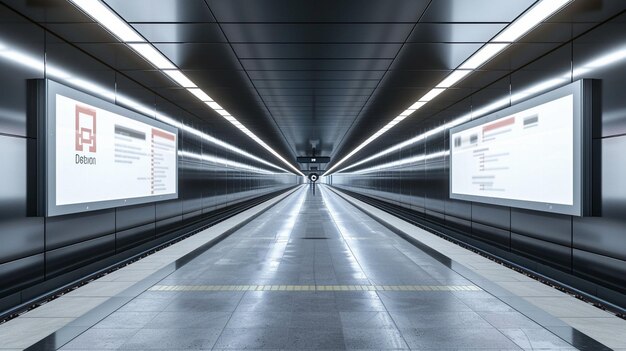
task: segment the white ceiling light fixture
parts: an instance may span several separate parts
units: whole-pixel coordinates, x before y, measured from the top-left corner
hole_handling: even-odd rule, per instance
[[[574,0],[539,0],[535,5],[526,10],[523,14],[505,28],[495,37],[483,46],[466,60],[455,70],[425,95],[412,105],[407,111],[414,108],[417,109],[423,106],[447,89],[453,86],[467,76],[472,72],[480,67],[504,50],[513,42],[525,35],[543,21],[553,15]],[[341,159],[332,165],[325,173],[326,176],[332,174],[337,168],[353,155],[388,130],[394,125],[387,124],[376,133],[371,136]],[[401,114],[404,120],[410,113],[403,115],[406,111]]]
[[[459,69],[454,71],[449,75],[441,82],[435,87],[438,88],[448,88],[452,86],[460,81],[473,71],[471,70],[463,70]]]
[[[416,110],[420,108],[426,104],[426,102],[422,101],[417,101],[412,105],[408,108],[411,109]]]
[[[498,54],[511,44],[505,43],[488,43],[476,52],[459,67],[459,69],[470,70],[476,69],[480,67]]]
[[[433,88],[426,94],[423,97],[419,99],[419,102],[428,102],[435,98],[435,97],[439,95],[444,91],[447,89],[443,88]]]
[[[125,43],[138,54],[169,77],[180,86],[184,88],[200,100],[206,103],[223,117],[285,164],[297,174],[303,176],[305,176],[298,168],[278,154],[278,153],[239,122],[216,103],[214,107],[208,103],[215,103],[204,91],[199,88],[188,78],[166,57],[150,43],[148,42],[125,21],[121,18],[105,4],[98,0],[67,0],[70,2],[118,38],[120,41]]]
[[[507,27],[492,40],[492,42],[514,42],[530,31],[543,21],[567,4],[574,0],[551,0],[549,1],[542,1],[538,3]]]
[[[213,109],[216,110],[225,110],[219,104],[213,101],[209,101],[211,102],[207,102],[207,105]]]
[[[204,92],[204,91],[198,88],[188,88],[187,91],[189,91],[191,93],[201,101],[206,103],[214,101]]]
[[[128,45],[134,50],[141,56],[157,68],[163,70],[169,70],[176,69],[176,66],[155,48],[151,44],[147,43],[129,43]]]
[[[163,72],[167,75],[175,82],[181,86],[185,88],[197,88],[197,85],[194,83],[185,75],[179,70],[163,70]]]
[[[124,42],[145,42],[145,39],[142,37],[123,20],[120,18],[104,4],[99,1],[87,0],[70,0],[73,4],[91,17],[120,40]]]

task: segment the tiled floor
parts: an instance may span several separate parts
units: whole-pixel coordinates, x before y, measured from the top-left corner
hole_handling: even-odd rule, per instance
[[[210,249],[160,281],[158,286],[232,286],[218,291],[207,288],[157,289],[147,290],[65,345],[62,350],[159,349],[176,350],[245,349],[321,349],[518,350],[522,349],[573,350],[572,346],[482,289],[401,289],[407,286],[473,286],[473,283],[398,236],[327,189],[319,186],[315,195],[310,188],[303,188]],[[345,290],[341,288],[325,289],[291,290],[286,286],[395,286],[399,289]],[[246,286],[279,286],[275,289],[238,288]]]

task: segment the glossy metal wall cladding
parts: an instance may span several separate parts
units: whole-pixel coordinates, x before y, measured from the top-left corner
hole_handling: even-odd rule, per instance
[[[212,116],[193,114],[173,104],[79,49],[20,16],[4,5],[0,5],[0,73],[6,88],[0,100],[0,161],[4,165],[0,196],[0,311],[19,303],[21,290],[52,278],[59,284],[66,283],[67,273],[80,271],[82,275],[103,267],[101,262],[117,253],[121,253],[169,233],[190,221],[202,219],[202,215],[220,208],[295,185],[299,177],[263,163],[262,158],[270,158],[245,142],[232,146],[217,144],[213,137],[228,138],[233,136],[232,128],[222,124],[212,124]],[[179,181],[180,199],[48,218],[29,216],[31,192],[29,176],[31,152],[36,144],[36,133],[31,133],[27,112],[26,79],[49,78],[154,118],[158,114],[176,117],[174,121],[197,129],[183,129],[180,134],[179,153],[180,177]],[[201,130],[206,137],[199,137],[196,130]],[[249,156],[242,156],[241,152],[247,152]]]
[[[609,34],[626,23],[626,15],[622,14],[588,32],[580,37],[544,54],[529,64],[507,74],[469,96],[466,103],[460,103],[440,112],[435,112],[422,122],[416,124],[413,136],[406,130],[404,139],[383,140],[369,149],[370,156],[379,153],[383,155],[331,176],[333,185],[407,207],[423,213],[430,219],[462,231],[468,238],[477,239],[536,262],[535,268],[552,267],[603,287],[587,291],[626,306],[626,300],[618,294],[610,296],[599,292],[604,288],[625,293],[626,241],[624,237],[626,198],[621,181],[625,175],[623,150],[626,145],[626,137],[622,136],[622,114],[616,111],[626,111],[626,100],[617,97],[626,87],[622,77],[626,67],[626,49],[618,34]],[[578,217],[452,200],[448,198],[448,170],[447,142],[438,133],[419,138],[415,137],[464,115],[479,117],[475,112],[509,106],[512,101],[522,95],[528,98],[581,78],[601,79],[601,92],[602,110],[599,120],[594,121],[599,130],[594,130],[594,169],[598,170],[593,180],[600,211],[596,216]],[[412,136],[414,141],[385,154],[385,150]],[[471,85],[481,78],[477,76],[460,85]],[[502,68],[503,62],[496,59],[492,64]],[[485,76],[489,76],[490,64],[485,69]],[[555,274],[553,270],[546,268],[544,272]]]

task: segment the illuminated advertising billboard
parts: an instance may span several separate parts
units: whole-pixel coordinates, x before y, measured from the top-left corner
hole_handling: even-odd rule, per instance
[[[144,203],[178,198],[178,175],[177,156],[178,134],[176,128],[87,94],[48,80],[46,84],[47,105],[45,122],[46,136],[46,178],[46,214],[50,216]]]
[[[589,133],[590,125],[585,114],[583,81],[579,81],[451,129],[449,137],[450,147],[450,198],[580,216],[584,213],[587,163],[585,149],[590,143]]]

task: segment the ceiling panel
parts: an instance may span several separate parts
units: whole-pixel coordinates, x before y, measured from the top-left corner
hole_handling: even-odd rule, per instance
[[[283,79],[287,80],[291,79],[296,80],[344,80],[348,79],[371,80],[380,80],[383,76],[386,70],[349,70],[343,71],[339,70],[327,71],[320,71],[306,70],[302,71],[294,70],[248,70],[247,72],[251,79],[257,80],[264,79]]]
[[[341,1],[331,0],[304,1],[282,0],[260,1],[238,0],[207,0],[219,22],[415,22],[429,3],[429,0],[395,0],[391,3],[387,0],[372,1],[352,0],[345,0]]]
[[[537,1],[535,0],[470,0],[438,0],[432,2],[425,12],[421,22],[511,22],[529,7]]]
[[[295,70],[299,71],[306,70],[329,71],[339,70],[343,71],[352,69],[357,70],[380,70],[384,71],[388,69],[393,60],[391,59],[319,59],[315,60],[297,59],[241,59],[240,61],[246,71],[251,70]]]
[[[446,43],[407,43],[403,48],[401,53],[392,65],[392,69],[413,70],[448,70],[455,69],[473,53],[480,48],[483,44],[456,43],[452,44]]]
[[[185,22],[216,22],[210,11],[203,0],[160,0],[156,1],[152,0],[106,0],[106,3],[128,22],[174,22],[178,23]]]
[[[254,85],[258,88],[279,88],[288,89],[311,88],[347,89],[356,88],[375,88],[379,81],[377,80],[253,80]]]
[[[407,42],[422,43],[462,43],[485,42],[489,40],[504,28],[507,25],[503,23],[418,23]]]
[[[180,68],[186,70],[236,70],[240,69],[237,59],[229,45],[226,43],[158,43],[154,45],[175,64]]]
[[[221,30],[218,24],[214,23],[135,23],[131,25],[144,36],[149,41],[155,43],[222,43],[227,41]]]
[[[334,44],[282,44],[232,44],[233,48],[240,59],[304,59],[308,60],[325,59],[393,59],[401,47],[401,44],[354,44],[350,43]]]
[[[225,23],[221,26],[231,43],[349,43],[402,43],[406,39],[415,23],[291,23]]]

